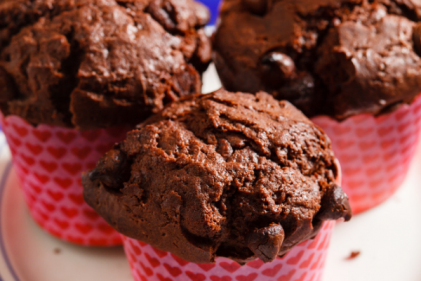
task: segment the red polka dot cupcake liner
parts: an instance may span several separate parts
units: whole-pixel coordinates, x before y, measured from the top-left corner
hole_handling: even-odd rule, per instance
[[[342,166],[342,187],[349,197],[351,206],[354,214],[363,212],[379,205],[391,197],[402,184],[407,174],[419,140],[421,124],[421,95],[416,98],[412,104],[403,106],[391,113],[376,117],[368,114],[357,115],[349,118],[342,122],[337,121],[325,116],[316,117],[311,120],[322,128],[331,139],[333,149]]]
[[[156,249],[149,245],[140,241],[123,236],[123,244],[132,272],[135,281],[230,281],[258,281],[265,280],[288,281],[321,281],[328,248],[335,221],[325,223],[319,233],[314,240],[308,240],[296,246],[282,258],[278,258],[273,262],[265,264],[259,258],[242,266],[236,262],[226,258],[216,258],[215,264],[199,264],[188,262],[170,253]]]
[[[0,114],[0,122],[11,151],[14,165],[20,182],[27,205],[33,218],[41,228],[59,239],[85,246],[113,246],[122,244],[120,235],[112,228],[90,207],[84,201],[82,193],[81,176],[82,172],[93,169],[98,161],[105,152],[112,148],[114,144],[121,141],[125,138],[127,129],[102,129],[86,131],[80,131],[56,126],[42,125],[35,127],[28,123],[22,118],[15,116],[9,116],[5,118]]]

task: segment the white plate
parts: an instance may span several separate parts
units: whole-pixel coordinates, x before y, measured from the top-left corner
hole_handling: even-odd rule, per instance
[[[333,238],[326,267],[324,281],[421,281],[421,149],[419,149],[407,179],[400,191],[382,206],[353,218],[351,222],[337,225]],[[36,226],[29,216],[10,160],[10,153],[5,143],[4,136],[0,133],[0,281],[117,281],[131,281],[131,275],[122,248],[100,249],[84,248],[67,244],[49,236]],[[212,66],[205,76],[204,92],[209,92],[220,87],[220,83]],[[352,251],[360,251],[361,255],[352,260],[346,260]]]

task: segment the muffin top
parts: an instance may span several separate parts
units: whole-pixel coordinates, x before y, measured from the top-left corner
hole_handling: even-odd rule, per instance
[[[216,257],[227,257],[242,263],[258,258],[267,263],[282,255],[299,243],[315,236],[325,220],[351,219],[351,212],[347,197],[336,183],[338,170],[328,137],[288,102],[275,100],[271,95],[261,92],[254,95],[220,90],[208,95],[191,97],[179,102],[173,103],[129,133],[126,140],[107,153],[98,163],[94,170],[83,175],[84,196],[86,201],[117,230],[125,235],[145,242],[159,249],[171,252],[187,261],[199,263],[213,263]]]
[[[206,69],[211,57],[210,43],[203,29],[209,18],[209,12],[203,5],[190,0],[33,0],[0,0],[0,109],[4,115],[18,115],[34,125],[41,123],[82,129],[103,128],[121,125],[137,124],[164,107],[166,103],[197,92],[201,89],[200,73]]]
[[[214,41],[214,58],[222,82],[228,90],[254,92],[265,90],[277,98],[290,101],[310,117],[317,115],[328,115],[340,120],[356,114],[365,113],[376,115],[389,111],[404,103],[410,103],[421,90],[421,26],[418,22],[421,18],[421,0],[241,0],[225,0],[221,10],[221,19]]]

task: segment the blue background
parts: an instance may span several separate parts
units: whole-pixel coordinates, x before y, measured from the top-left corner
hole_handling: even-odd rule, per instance
[[[214,25],[216,21],[218,13],[218,11],[220,0],[198,0],[198,1],[203,3],[207,6],[209,7],[211,14],[211,20],[209,24],[212,25]]]

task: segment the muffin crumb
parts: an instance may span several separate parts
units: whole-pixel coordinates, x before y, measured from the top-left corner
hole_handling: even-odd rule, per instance
[[[348,257],[347,256],[346,260],[353,260],[360,256],[361,252],[359,251],[352,251]]]

